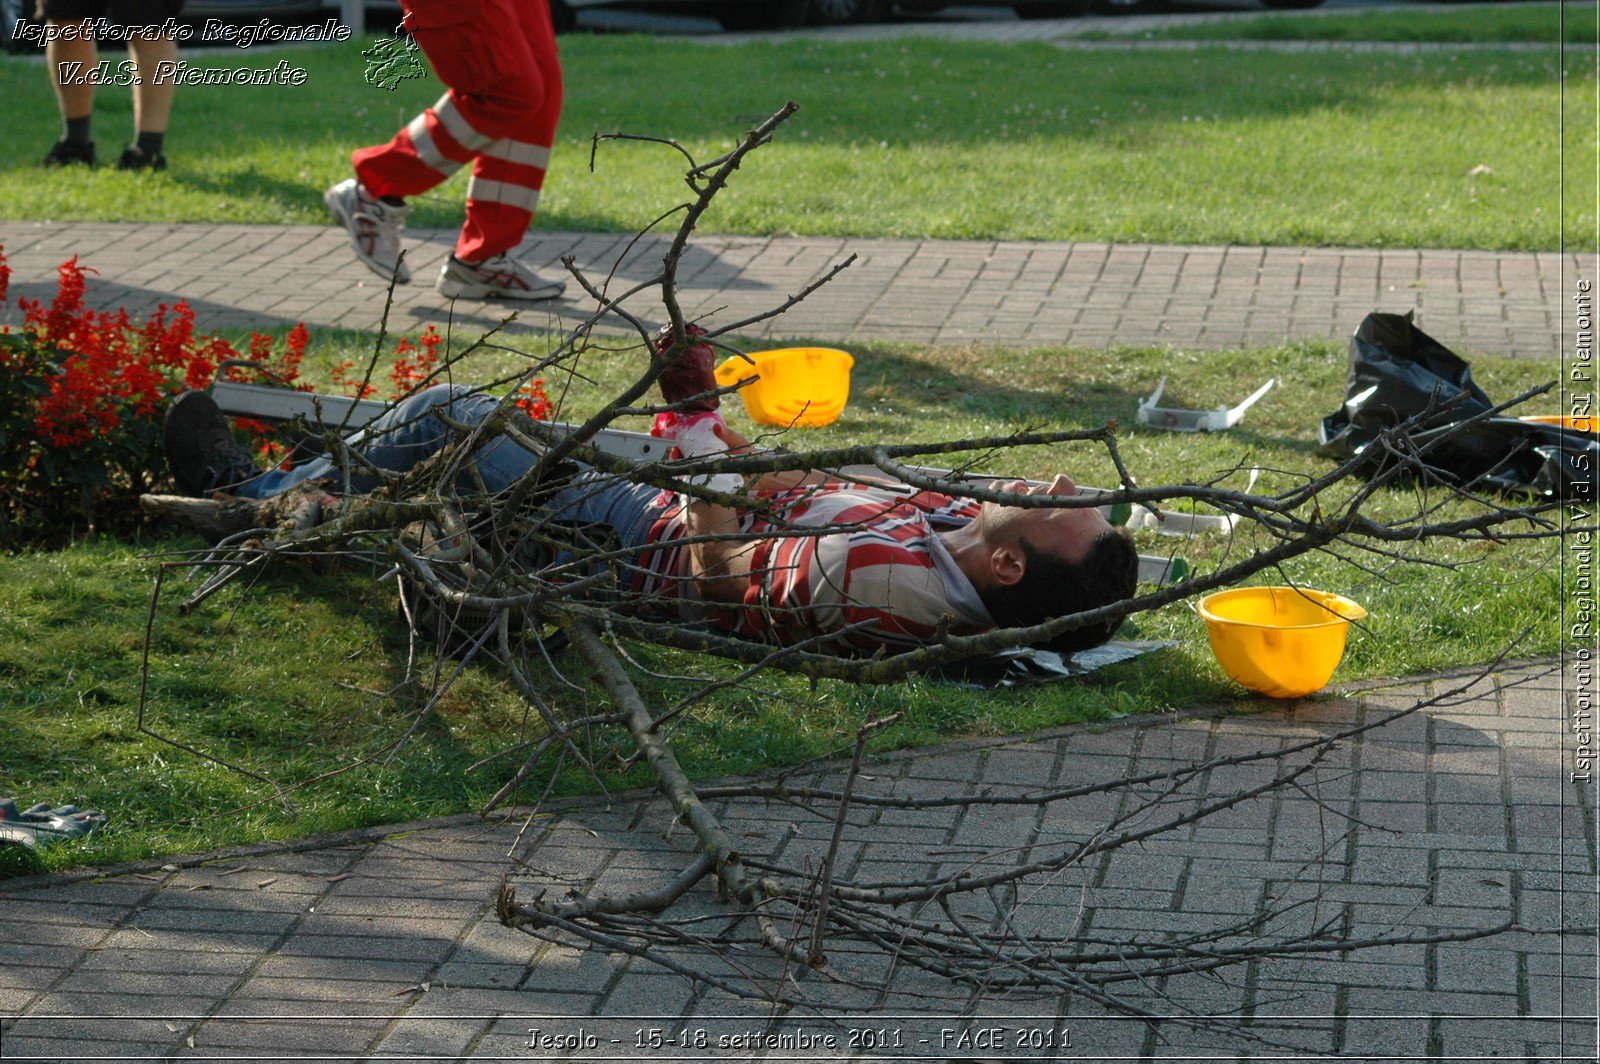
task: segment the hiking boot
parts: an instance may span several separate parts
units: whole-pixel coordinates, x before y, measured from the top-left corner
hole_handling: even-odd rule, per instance
[[[164,422],[163,442],[170,469],[179,488],[188,495],[202,497],[232,488],[259,475],[261,471],[235,439],[225,416],[211,397],[203,391],[190,390],[177,397],[170,406]]]
[[[167,162],[164,154],[156,154],[152,156],[136,146],[130,146],[122,152],[115,167],[120,171],[140,171],[144,170],[163,171],[167,168]]]
[[[332,186],[324,194],[325,204],[335,220],[347,230],[358,258],[385,281],[392,279],[399,284],[409,284],[411,279],[410,270],[400,258],[401,248],[400,236],[406,211],[405,204],[392,205],[370,195],[357,179],[351,178]]]
[[[560,296],[566,287],[563,282],[544,279],[523,263],[507,254],[499,254],[476,264],[469,264],[452,255],[443,266],[436,285],[438,291],[450,298],[490,299],[494,298],[527,301],[547,300]]]
[[[95,146],[93,141],[77,142],[64,139],[57,142],[46,155],[42,163],[46,167],[59,167],[79,164],[93,166],[95,162]]]

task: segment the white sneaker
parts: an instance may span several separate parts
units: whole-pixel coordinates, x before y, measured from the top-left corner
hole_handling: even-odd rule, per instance
[[[400,259],[400,236],[406,210],[404,205],[392,206],[371,195],[356,179],[351,178],[334,185],[325,192],[324,201],[333,217],[347,230],[358,258],[385,281],[394,278],[398,284],[408,284],[411,279],[410,269]]]
[[[565,288],[564,282],[542,278],[530,268],[510,255],[504,253],[475,264],[466,263],[451,255],[443,266],[436,284],[436,289],[447,297],[485,299],[495,298],[532,301],[552,299],[561,295]]]

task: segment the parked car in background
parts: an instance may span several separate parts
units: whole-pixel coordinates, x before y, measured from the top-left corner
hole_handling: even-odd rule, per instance
[[[885,17],[894,10],[911,14],[936,12],[952,6],[1009,6],[1024,18],[1069,17],[1090,10],[1106,13],[1131,13],[1150,6],[1153,0],[898,0],[761,0],[548,0],[558,32],[573,29],[578,10],[601,7],[658,8],[675,12],[715,17],[728,29],[777,28],[864,22]],[[254,22],[261,19],[302,18],[338,13],[339,0],[188,0],[183,17],[193,22],[214,18],[232,22]],[[31,18],[35,0],[0,0],[0,44],[9,45],[18,18]],[[1267,7],[1286,9],[1317,7],[1325,0],[1260,0]],[[366,0],[367,11],[399,11],[397,0]]]
[[[1155,6],[1151,0],[1093,0],[1092,8],[1098,12],[1107,14],[1134,13]],[[1264,6],[1277,9],[1310,9],[1321,5],[1325,0],[1260,0]],[[1038,5],[1014,5],[1018,7]]]
[[[866,21],[887,15],[891,0],[688,0],[549,0],[558,30],[571,29],[578,10],[602,6],[661,7],[680,13],[700,14],[716,18],[728,29],[778,28]]]
[[[900,10],[912,13],[937,11],[952,6],[1011,6],[1022,18],[1052,18],[1069,17],[1089,12],[1104,14],[1132,14],[1158,6],[1159,0],[1033,0],[1027,3],[1009,0],[903,0],[898,6]],[[1325,0],[1260,0],[1265,7],[1281,9],[1306,9],[1320,6]]]
[[[252,23],[260,20],[301,19],[320,15],[327,6],[324,0],[188,0],[180,17],[184,22],[200,24],[212,18],[235,23]],[[20,52],[43,49],[38,44],[12,40],[18,19],[33,20],[36,6],[35,0],[0,0],[0,43],[7,51]]]
[[[911,14],[936,12],[952,6],[1010,6],[1023,18],[1070,17],[1090,10],[1108,14],[1129,13],[1151,6],[1151,0],[898,0],[775,0],[550,0],[558,29],[571,29],[578,10],[603,6],[654,7],[715,17],[728,29],[776,28],[863,22],[885,17],[894,9]],[[1261,0],[1265,6],[1276,8],[1312,8],[1325,0]]]
[[[227,21],[254,22],[262,18],[271,19],[319,14],[325,6],[323,0],[187,0],[182,16],[187,22],[215,18]]]

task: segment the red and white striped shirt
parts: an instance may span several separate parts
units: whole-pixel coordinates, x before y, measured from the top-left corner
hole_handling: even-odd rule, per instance
[[[932,492],[902,493],[861,485],[836,483],[755,494],[770,508],[764,516],[742,510],[739,533],[758,538],[741,608],[701,601],[691,569],[689,548],[675,544],[685,536],[684,505],[669,500],[654,525],[635,572],[632,590],[648,611],[675,618],[705,623],[744,637],[791,644],[861,626],[824,642],[828,650],[869,653],[885,645],[892,650],[926,645],[943,629],[954,635],[974,634],[995,627],[976,591],[937,537],[937,528],[964,525],[976,515],[980,504]]]

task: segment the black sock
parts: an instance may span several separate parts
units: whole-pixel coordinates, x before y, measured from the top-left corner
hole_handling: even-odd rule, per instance
[[[135,147],[148,158],[154,159],[161,154],[164,143],[164,132],[139,131],[136,138]]]
[[[86,116],[79,118],[64,118],[65,131],[64,140],[74,144],[88,144],[91,140],[90,132],[91,116]]]

